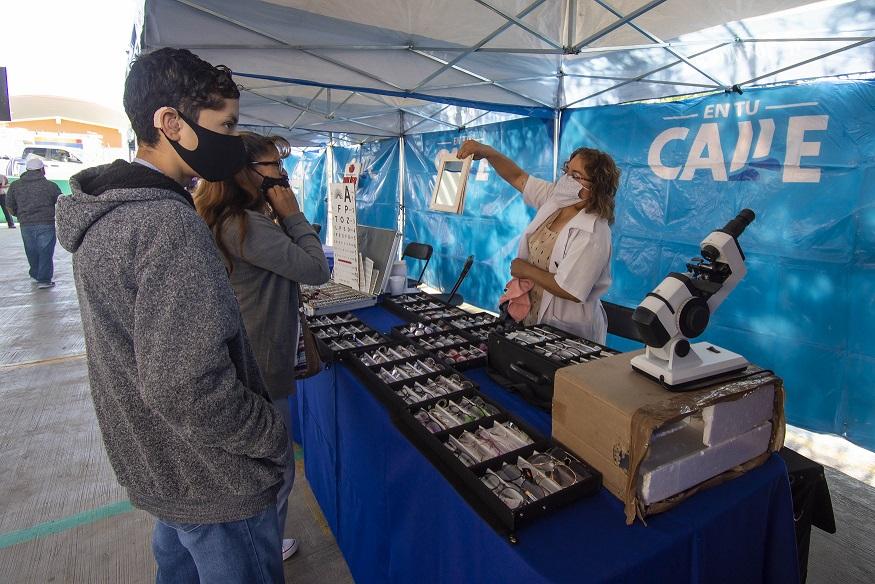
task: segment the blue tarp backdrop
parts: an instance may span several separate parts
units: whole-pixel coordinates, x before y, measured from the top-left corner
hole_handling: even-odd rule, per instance
[[[743,95],[720,95],[669,103],[601,107],[568,111],[561,121],[560,162],[578,145],[594,146],[612,154],[624,173],[617,199],[617,221],[613,228],[613,282],[606,299],[633,306],[670,271],[683,271],[686,260],[699,254],[698,242],[745,207],[753,209],[758,217],[739,240],[747,257],[748,275],[715,314],[703,338],[740,353],[761,366],[773,369],[786,380],[788,422],[811,429],[845,435],[871,449],[875,443],[875,237],[875,82],[843,82],[745,91]]]
[[[468,181],[464,213],[459,215],[428,210],[436,178],[435,161],[441,151],[456,151],[465,139],[474,139],[492,145],[510,157],[530,173],[548,180],[553,180],[553,120],[530,118],[482,126],[465,130],[413,135],[405,138],[405,162],[404,191],[405,219],[404,242],[417,241],[431,244],[435,250],[425,278],[426,283],[447,291],[451,289],[468,255],[474,254],[475,262],[460,291],[466,301],[489,310],[497,310],[497,301],[510,277],[510,263],[516,255],[518,238],[534,215],[534,210],[525,206],[521,194],[502,180],[488,164],[475,161]],[[418,270],[411,265],[410,274],[418,275]]]
[[[310,222],[322,225],[320,237],[324,244],[327,231],[327,186],[325,169],[326,153],[324,149],[319,151],[304,151],[299,165],[304,178],[303,209],[305,215]],[[294,174],[294,169],[288,173]]]
[[[362,166],[356,197],[357,203],[357,221],[362,225],[398,230],[398,218],[400,214],[399,186],[400,172],[400,146],[397,138],[364,144],[359,151],[359,160]]]
[[[748,275],[715,314],[703,338],[744,355],[754,363],[773,369],[787,381],[787,421],[806,428],[843,435],[868,448],[875,447],[875,265],[875,82],[854,81],[747,90],[743,95],[725,94],[666,103],[638,104],[567,110],[562,117],[558,164],[578,146],[596,147],[613,155],[622,171],[613,236],[613,283],[605,299],[634,307],[669,271],[682,271],[704,237],[748,206],[758,217],[740,239],[747,258]],[[436,176],[435,160],[441,151],[455,151],[468,137],[492,145],[537,177],[553,180],[553,120],[528,118],[467,129],[406,136],[403,142],[402,202],[398,200],[399,141],[383,140],[352,149],[335,147],[333,174],[338,181],[344,164],[356,158],[363,162],[358,209],[361,224],[394,228],[403,202],[404,240],[430,243],[435,250],[424,281],[448,292],[469,253],[477,260],[460,291],[469,303],[495,311],[523,230],[534,215],[516,191],[502,180],[486,162],[473,164],[462,216],[428,210]],[[326,225],[324,153],[305,152],[301,162],[310,179],[305,182],[305,212],[310,220]],[[609,336],[609,344],[625,350],[634,345]],[[418,276],[419,266],[409,261],[411,275]]]

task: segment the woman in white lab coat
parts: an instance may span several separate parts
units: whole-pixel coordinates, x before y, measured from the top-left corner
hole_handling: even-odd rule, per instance
[[[620,172],[612,158],[606,153],[590,148],[577,148],[563,167],[561,177],[554,184],[529,175],[508,158],[493,148],[470,139],[459,148],[458,158],[473,155],[475,159],[485,158],[503,179],[523,194],[525,202],[539,211],[525,230],[519,244],[518,257],[511,263],[511,276],[531,280],[535,285],[530,293],[531,309],[523,323],[527,325],[544,323],[604,344],[607,330],[606,314],[599,300],[611,284],[611,225],[614,220],[614,204]]]

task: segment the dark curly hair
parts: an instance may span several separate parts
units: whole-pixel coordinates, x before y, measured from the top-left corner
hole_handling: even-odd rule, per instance
[[[569,162],[577,156],[582,158],[586,170],[592,183],[592,191],[585,208],[587,212],[593,213],[604,219],[610,224],[614,223],[615,196],[618,189],[621,172],[611,156],[604,152],[593,148],[582,147],[575,150],[569,157]]]
[[[167,106],[175,108],[193,120],[197,120],[202,109],[219,109],[224,99],[239,99],[240,92],[233,80],[231,71],[225,66],[214,66],[185,49],[164,48],[139,56],[133,63],[126,79],[123,101],[125,111],[140,144],[153,146],[159,142],[158,129],[153,125],[154,114],[159,108]]]

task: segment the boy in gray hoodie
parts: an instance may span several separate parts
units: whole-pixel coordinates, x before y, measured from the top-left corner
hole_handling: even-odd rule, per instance
[[[108,455],[120,484],[126,487],[132,503],[156,517],[152,543],[160,582],[281,582],[283,578],[276,496],[292,448],[281,416],[272,406],[243,327],[237,302],[209,230],[195,211],[190,194],[182,187],[194,176],[219,181],[240,169],[247,159],[236,129],[240,95],[228,69],[213,66],[185,50],[163,49],[140,57],[131,67],[125,86],[124,105],[138,139],[138,158],[132,163],[121,161],[84,171],[71,178],[72,195],[58,201],[57,231],[60,244],[73,253],[73,267],[85,335],[91,393]]]

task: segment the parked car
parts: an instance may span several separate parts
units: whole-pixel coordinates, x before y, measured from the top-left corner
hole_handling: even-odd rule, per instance
[[[43,160],[47,178],[65,180],[84,168],[82,161],[68,149],[31,146],[23,148],[21,157],[9,160],[5,174],[9,176],[19,176],[24,172],[27,160],[36,157]]]

